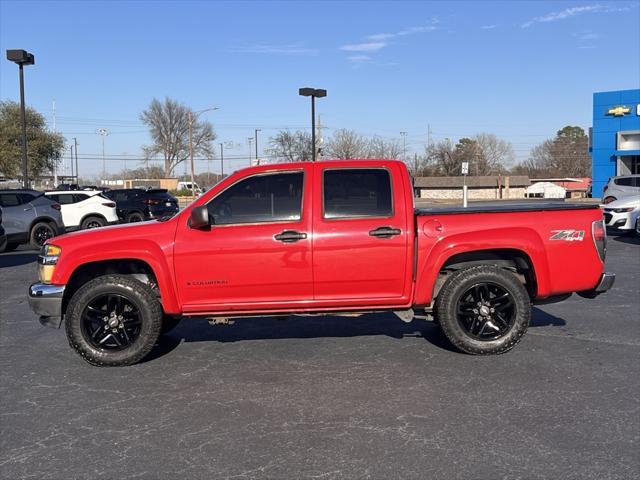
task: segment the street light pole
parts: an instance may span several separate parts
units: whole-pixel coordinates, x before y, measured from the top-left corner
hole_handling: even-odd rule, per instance
[[[219,143],[220,147],[221,163],[221,181],[224,176],[224,162],[223,147],[223,143]]]
[[[102,172],[103,182],[105,181],[106,177],[106,170],[105,149],[105,138],[108,134],[108,130],[104,128],[99,128],[96,133],[98,133],[102,138],[102,163],[103,163],[102,167]]]
[[[22,159],[23,181],[23,185],[25,189],[29,188],[28,168],[27,157],[27,146],[26,123],[25,101],[24,92],[24,80],[23,63],[19,63],[20,89],[20,112],[22,128]]]
[[[317,89],[305,87],[299,89],[299,95],[304,96],[311,96],[311,111],[312,139],[312,161],[315,162],[317,154],[316,142],[315,115],[315,98],[321,98],[326,96],[327,92],[323,89]]]
[[[258,156],[258,132],[262,130],[260,129],[255,129],[254,135],[255,139],[255,156],[257,162]]]
[[[34,55],[24,50],[7,50],[6,55],[7,59],[19,65],[20,93],[20,113],[22,128],[22,162],[23,186],[25,189],[29,188],[27,149],[26,118],[26,113],[24,89],[24,65],[33,65],[35,62]]]
[[[252,152],[252,145],[253,139],[252,137],[248,137],[247,140],[248,140],[249,148],[249,165],[251,168],[252,164],[252,160],[251,156]]]
[[[189,111],[188,115],[189,129],[189,149],[191,177],[191,193],[195,198],[195,181],[194,168],[193,145],[193,128],[194,114],[196,118],[201,114],[210,111],[216,110],[220,107],[214,107],[195,112]]]

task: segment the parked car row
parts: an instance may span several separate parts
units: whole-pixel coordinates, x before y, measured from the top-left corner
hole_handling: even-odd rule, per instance
[[[29,244],[32,248],[39,249],[50,238],[71,231],[97,228],[120,223],[138,222],[171,216],[179,211],[177,200],[164,189],[126,189],[104,192],[100,190],[58,190],[43,192],[25,189],[0,190],[0,253],[13,250],[22,244]]]

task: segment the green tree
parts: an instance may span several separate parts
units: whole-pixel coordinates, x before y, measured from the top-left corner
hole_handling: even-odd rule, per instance
[[[559,130],[554,138],[548,139],[532,149],[529,158],[515,168],[514,172],[522,173],[526,172],[532,178],[554,177],[587,177],[591,175],[591,158],[588,151],[588,137],[583,129],[577,126],[566,126]]]
[[[35,178],[53,169],[60,160],[64,150],[65,141],[63,135],[48,131],[44,116],[39,113],[31,107],[26,107],[27,144],[27,155],[28,169],[30,178]],[[22,134],[19,103],[3,100],[0,104],[0,174],[9,178],[21,177],[22,169]]]

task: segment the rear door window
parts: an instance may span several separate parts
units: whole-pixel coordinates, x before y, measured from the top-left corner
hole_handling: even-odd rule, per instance
[[[632,186],[632,177],[622,177],[615,179],[616,186],[617,185],[622,186]]]
[[[385,169],[336,169],[324,171],[323,180],[323,198],[324,218],[332,219],[341,218],[381,217],[388,217],[393,216],[391,181],[389,172]]]
[[[20,205],[24,203],[17,193],[6,193],[4,194],[0,194],[0,206],[5,207],[11,207]]]

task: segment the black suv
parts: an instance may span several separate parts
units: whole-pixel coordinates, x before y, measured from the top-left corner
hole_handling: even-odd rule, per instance
[[[116,203],[117,214],[121,221],[127,222],[138,222],[150,219],[172,216],[179,211],[178,202],[176,198],[169,194],[166,189],[145,189],[135,188],[133,189],[118,189],[105,192],[104,195]]]

